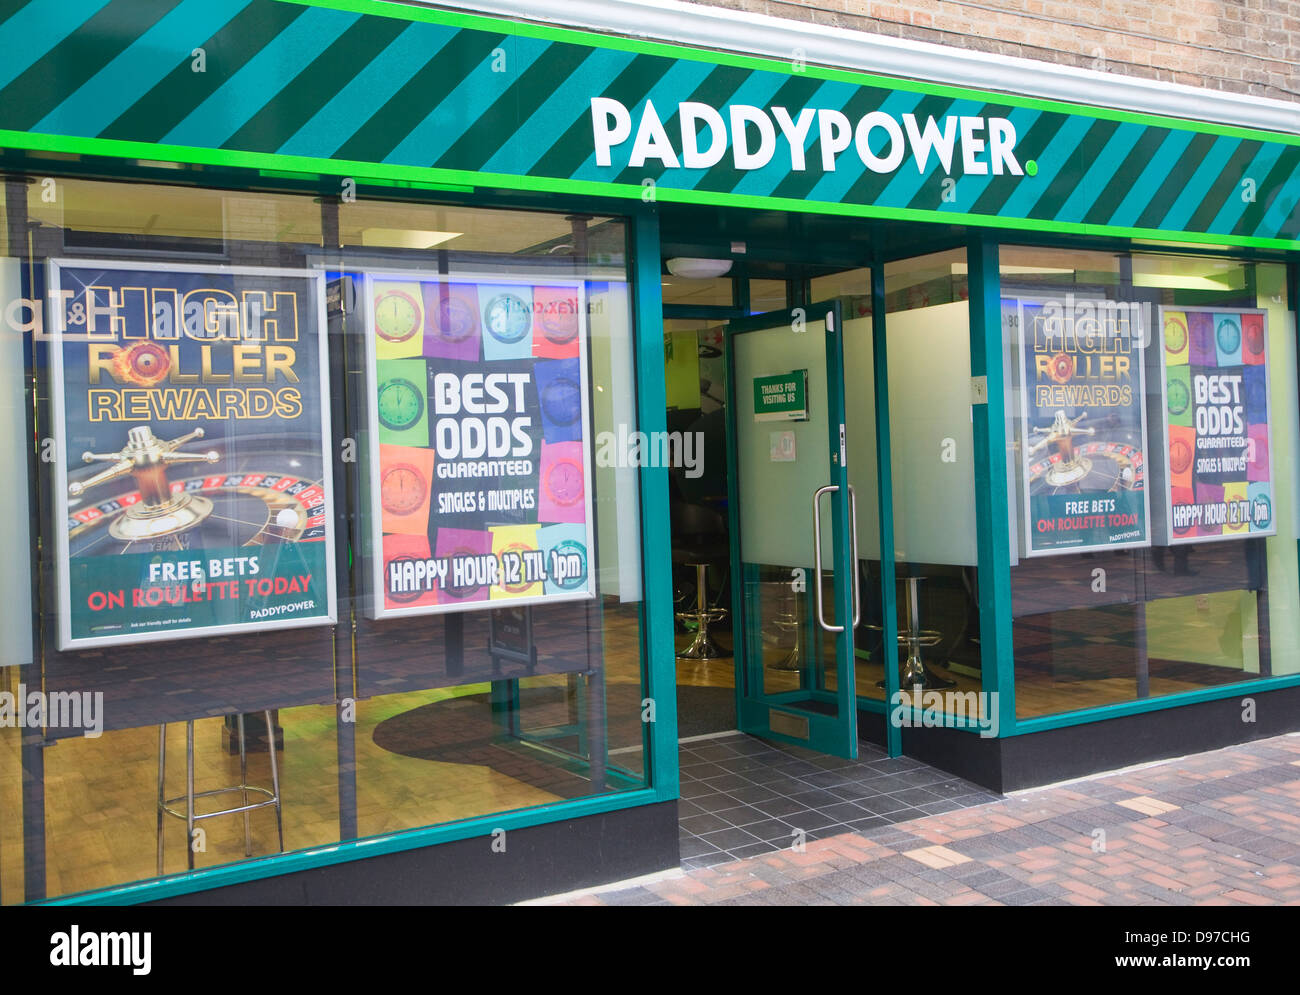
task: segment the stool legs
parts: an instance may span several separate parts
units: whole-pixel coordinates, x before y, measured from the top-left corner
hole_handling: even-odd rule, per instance
[[[192,871],[195,866],[194,845],[195,825],[198,821],[230,814],[242,814],[244,828],[245,856],[252,857],[251,810],[274,805],[279,852],[284,852],[283,818],[274,726],[270,710],[263,711],[266,726],[272,782],[272,790],[248,784],[245,721],[243,713],[236,714],[240,769],[239,783],[235,786],[195,792],[194,720],[186,720],[186,791],[184,795],[169,799],[165,795],[166,769],[166,723],[159,725],[157,803],[157,872],[160,877],[164,872],[164,816],[169,814],[186,821],[187,868]],[[239,793],[241,803],[234,808],[200,814],[195,811],[196,798]],[[184,800],[184,812],[169,806]],[[250,801],[250,793],[265,797],[263,801]]]
[[[707,563],[693,564],[697,573],[697,606],[695,612],[682,614],[696,620],[698,627],[695,637],[688,647],[677,654],[677,659],[710,660],[722,657],[723,653],[712,638],[708,630],[709,620],[721,618],[725,613],[720,609],[709,609],[707,601]]]
[[[240,773],[241,805],[246,807],[248,803],[247,778],[247,765],[245,731],[245,722],[243,713],[237,713],[238,748],[240,761]],[[245,841],[245,857],[252,856],[250,814],[246,808],[243,814]]]
[[[191,872],[194,868],[194,800],[195,796],[194,783],[194,725],[193,720],[188,720],[186,724],[187,776],[187,796],[186,819],[187,824],[186,845],[188,868]]]

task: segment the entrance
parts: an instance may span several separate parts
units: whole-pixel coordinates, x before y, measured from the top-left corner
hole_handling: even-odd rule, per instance
[[[880,262],[879,273],[829,256],[844,231],[808,238],[767,245],[760,261],[754,242],[734,273],[709,280],[664,274],[665,351],[671,431],[696,436],[696,467],[672,475],[674,585],[677,604],[679,737],[687,741],[739,731],[768,741],[852,760],[872,741],[898,757],[911,729],[953,712],[951,725],[972,729],[984,714],[977,543],[968,270],[965,247]],[[790,244],[817,246],[817,258],[791,260]],[[916,686],[927,694],[924,715]],[[703,256],[704,245],[681,246]]]

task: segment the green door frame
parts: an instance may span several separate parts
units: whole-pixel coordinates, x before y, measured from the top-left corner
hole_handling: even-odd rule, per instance
[[[846,453],[843,369],[843,312],[839,300],[808,306],[802,316],[795,311],[778,311],[731,321],[724,330],[727,378],[728,507],[731,554],[733,641],[737,719],[740,731],[790,743],[853,760],[858,754],[857,713],[853,648],[855,596],[861,597],[847,468],[842,454]],[[739,335],[793,324],[803,320],[819,320],[824,322],[827,387],[827,434],[830,502],[835,616],[843,630],[835,634],[836,691],[815,687],[772,695],[763,691],[762,643],[750,632],[749,587],[740,549],[740,503],[736,422],[738,385],[735,374],[735,339]],[[807,579],[805,637],[819,647],[824,637],[811,604],[821,580],[814,569]],[[806,738],[773,729],[771,718],[776,714],[807,722]],[[795,702],[808,698],[837,704],[834,717],[799,707]],[[805,655],[814,669],[820,653]],[[807,481],[809,487],[823,487],[818,481]],[[820,544],[820,535],[814,532],[814,542]]]

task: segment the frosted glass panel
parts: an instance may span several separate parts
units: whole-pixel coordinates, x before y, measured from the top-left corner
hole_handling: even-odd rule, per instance
[[[977,565],[977,546],[970,397],[969,308],[965,300],[912,310],[892,312],[887,315],[889,388],[896,558],[907,562]]]
[[[829,483],[828,411],[824,323],[808,321],[806,332],[794,333],[788,324],[734,336],[737,455],[742,557],[746,563],[808,567],[813,560],[811,495],[816,488]],[[807,369],[808,421],[755,421],[754,378],[783,374]],[[795,453],[794,460],[773,460],[773,434],[793,432]],[[823,558],[827,564],[832,558],[829,501],[823,498]]]
[[[878,519],[878,488],[872,320],[868,317],[844,320],[844,366],[848,478],[857,498],[859,559],[880,560]]]
[[[0,566],[0,603],[8,606],[12,614],[0,647],[0,666],[29,664],[33,660],[29,607],[31,603],[31,576],[28,558],[30,510],[28,504],[27,454],[25,446],[30,445],[24,407],[24,342],[22,336],[7,333],[0,331],[0,464],[11,469],[0,482],[0,522],[4,520],[8,547],[12,552]],[[0,299],[12,301],[22,296],[18,259],[2,259],[0,265]]]

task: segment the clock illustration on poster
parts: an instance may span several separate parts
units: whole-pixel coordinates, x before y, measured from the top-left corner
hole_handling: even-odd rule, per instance
[[[394,378],[384,382],[379,388],[377,399],[379,420],[383,426],[393,431],[404,431],[417,423],[423,414],[425,405],[423,393],[410,381],[404,378]]]
[[[1164,327],[1165,348],[1169,353],[1178,354],[1187,346],[1188,332],[1186,326],[1182,321],[1175,318],[1167,318]]]
[[[581,390],[578,384],[568,377],[559,376],[552,380],[541,389],[540,401],[545,417],[556,426],[568,426],[577,422],[581,416]]]
[[[510,293],[500,293],[490,299],[484,310],[484,325],[490,335],[498,341],[507,344],[514,344],[519,342],[531,331],[533,312],[521,297]]]
[[[432,311],[434,334],[445,341],[453,343],[463,342],[475,333],[476,316],[470,305],[457,296],[447,296],[439,299],[436,308]]]
[[[1265,343],[1264,330],[1261,322],[1254,322],[1247,326],[1245,333],[1245,350],[1251,357],[1263,357],[1265,349]]]
[[[382,475],[380,491],[383,508],[394,515],[408,515],[420,508],[428,493],[429,486],[419,468],[407,463],[397,463],[386,468]]]
[[[422,330],[422,309],[420,303],[411,295],[401,290],[391,289],[379,294],[375,302],[375,333],[390,343],[399,343],[406,342]]]
[[[1218,346],[1222,353],[1229,355],[1236,353],[1241,344],[1241,332],[1237,321],[1231,318],[1225,318],[1219,322],[1216,332]]]
[[[544,485],[550,498],[558,505],[568,507],[582,500],[584,495],[583,468],[577,461],[567,458],[561,458],[552,465],[546,474]]]
[[[558,311],[547,311],[540,316],[540,323],[543,334],[547,340],[557,345],[565,345],[574,341],[579,333],[578,315],[574,312]]]
[[[1185,381],[1170,379],[1167,388],[1167,403],[1170,414],[1177,416],[1183,414],[1188,408],[1191,402],[1190,391]]]

